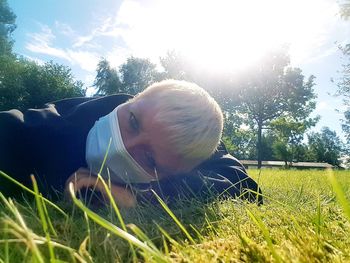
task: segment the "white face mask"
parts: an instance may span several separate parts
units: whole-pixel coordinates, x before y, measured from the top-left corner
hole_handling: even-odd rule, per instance
[[[106,154],[110,140],[112,141],[109,149],[104,167],[101,174],[104,178],[107,178],[109,173],[112,181],[122,183],[148,183],[155,179],[145,171],[132,157],[128,152],[123,142],[120,130],[117,112],[120,105],[112,111],[112,112],[96,121],[94,125],[87,136],[86,149],[86,161],[91,171],[97,174],[99,172]]]

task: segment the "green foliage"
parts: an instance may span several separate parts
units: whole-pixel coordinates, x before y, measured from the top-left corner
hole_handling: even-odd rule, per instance
[[[94,83],[94,85],[97,89],[96,95],[109,95],[117,93],[121,93],[124,92],[117,70],[113,69],[105,58],[102,58],[98,64],[97,69],[97,74]]]
[[[342,127],[346,137],[348,145],[350,145],[350,64],[349,60],[350,56],[350,42],[344,46],[339,47],[347,58],[347,63],[343,64],[343,69],[342,71],[343,75],[342,79],[338,83],[338,89],[337,93],[344,96],[344,103],[347,107],[344,113],[344,118]],[[350,0],[344,0],[339,2],[340,8],[340,14],[344,19],[348,20],[350,16]],[[350,155],[350,146],[347,146],[347,150]]]
[[[148,86],[153,83],[159,80],[159,74],[157,70],[155,64],[151,63],[149,59],[145,59],[132,57],[129,57],[126,62],[127,63],[122,64],[120,68],[120,72],[122,77],[122,83],[124,92],[129,93],[127,94],[135,95],[143,90]]]
[[[344,111],[344,117],[342,125],[343,130],[345,134],[348,144],[350,145],[350,62],[343,64],[343,69],[342,71],[343,75],[342,79],[338,82],[338,89],[337,93],[338,95],[342,95],[344,98],[343,103],[347,106],[347,110]],[[348,44],[344,46],[346,47],[342,47],[343,54],[349,59],[350,57],[350,44]],[[350,146],[349,149],[348,149],[350,152]]]
[[[343,150],[343,146],[341,141],[337,135],[335,131],[331,131],[328,127],[323,127],[321,132],[313,132],[308,135],[309,147],[311,153],[315,160],[319,162],[326,162],[330,164],[338,166],[340,163],[339,159],[341,156]]]
[[[288,167],[288,162],[292,162],[293,156],[291,147],[283,141],[275,141],[273,144],[273,150],[274,156],[278,159],[285,161],[285,166]]]
[[[340,6],[340,15],[345,19],[349,19],[350,15],[350,1],[348,0],[342,0],[338,1],[338,2]]]
[[[0,64],[0,76],[1,80],[0,85],[0,110],[8,110],[12,108],[16,108],[22,110],[29,108],[36,108],[41,107],[48,102],[70,97],[83,96],[85,95],[85,90],[81,87],[83,86],[82,82],[75,80],[72,75],[71,69],[65,66],[50,62],[40,65],[34,62],[23,59],[17,59],[9,57],[0,58],[4,62]]]
[[[109,95],[117,93],[125,93],[135,95],[145,89],[146,87],[155,82],[162,79],[162,74],[157,71],[155,64],[151,63],[149,59],[145,59],[133,57],[129,57],[125,63],[120,66],[119,71],[115,69],[111,68],[109,62],[104,58],[102,58],[97,67],[97,74],[95,80],[94,85],[97,89],[96,95]]]
[[[300,147],[300,143],[306,131],[318,121],[318,117],[314,118],[309,118],[310,113],[315,109],[314,76],[310,76],[306,81],[299,68],[290,68],[289,63],[289,56],[286,48],[282,47],[281,49],[272,51],[249,69],[232,72],[223,72],[219,74],[215,74],[194,67],[180,54],[174,51],[169,52],[161,61],[166,77],[173,77],[195,82],[207,90],[219,103],[224,112],[225,121],[224,132],[225,142],[229,144],[231,153],[242,159],[270,159],[277,156],[282,159],[282,154],[273,154],[272,145],[276,139],[276,148],[282,151],[281,147],[285,145],[283,150],[285,153],[283,159],[294,159],[295,153]],[[268,129],[267,135],[262,129]]]
[[[11,35],[16,28],[15,19],[16,21],[16,16],[12,11],[9,6],[7,2],[7,0],[0,0],[0,57],[4,56],[5,55],[9,55],[11,56],[13,41],[11,37]]]
[[[237,158],[240,159],[252,159],[256,158],[255,151],[256,140],[255,135],[250,128],[246,125],[247,121],[244,115],[240,115],[232,113],[228,111],[224,111],[224,132],[223,140],[229,152]]]
[[[170,51],[168,51],[165,57],[161,57],[160,60],[161,65],[164,69],[165,77],[170,79],[187,80],[189,81],[190,76],[188,76],[189,71],[186,66],[187,64],[185,60],[186,59],[182,57],[180,53],[179,53],[174,50]]]
[[[346,138],[347,138],[348,145],[350,145],[350,109],[344,112],[344,121],[342,125],[343,130],[346,134]],[[350,152],[350,149],[347,150]]]
[[[287,116],[289,117],[281,117],[277,119],[271,121],[270,125],[271,127],[271,131],[270,133],[274,134],[275,139],[272,144],[274,155],[277,159],[285,161],[287,167],[289,162],[290,163],[294,161],[306,161],[306,159],[300,159],[300,151],[303,149],[301,143],[304,137],[305,132],[310,128],[315,125],[319,118],[312,118],[296,121],[297,118]],[[302,155],[304,157],[306,156]]]
[[[45,204],[41,203],[42,208],[41,213],[37,212],[38,207],[32,202],[19,203],[0,197],[0,261],[11,262],[49,261],[50,257],[58,262],[226,262],[348,262],[350,258],[350,242],[348,235],[350,228],[350,219],[349,215],[350,195],[348,187],[350,180],[347,171],[335,171],[249,170],[252,177],[258,180],[265,197],[265,205],[259,206],[231,199],[219,200],[206,204],[193,200],[181,200],[167,212],[162,206],[146,205],[127,210],[120,210],[128,231],[122,230],[120,220],[108,206],[94,211],[85,207],[81,201],[76,199],[74,207],[63,204],[64,210],[69,211],[69,217],[63,219],[60,213],[49,206],[45,215]],[[43,217],[49,218],[58,236],[48,235],[49,229],[43,230]],[[131,252],[130,241],[136,249],[136,259]],[[180,225],[186,229],[187,235],[179,229]],[[195,243],[189,242],[189,234]],[[84,213],[89,217],[88,222],[84,217]]]
[[[0,0],[0,111],[15,108],[22,110],[29,108],[33,108],[42,107],[45,103],[65,98],[80,96],[85,96],[85,91],[82,87],[83,83],[74,79],[71,72],[71,68],[51,62],[40,65],[34,62],[18,57],[12,53],[12,46],[13,42],[11,35],[16,28],[15,20],[16,16],[10,9],[6,0]]]
[[[306,82],[299,68],[289,68],[289,58],[285,49],[281,49],[266,55],[266,57],[254,66],[251,70],[241,77],[238,95],[240,99],[238,106],[239,111],[247,114],[249,119],[254,120],[256,125],[258,161],[260,165],[262,158],[262,130],[266,128],[273,128],[272,120],[281,119],[278,126],[282,134],[293,126],[293,130],[302,135],[300,127],[306,126],[306,120],[315,107],[315,99],[316,97],[312,88],[314,84],[312,75]],[[296,137],[290,134],[291,138],[284,139],[285,144],[289,140],[294,140]]]

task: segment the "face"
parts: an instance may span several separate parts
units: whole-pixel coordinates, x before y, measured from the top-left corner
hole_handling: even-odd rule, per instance
[[[129,153],[140,166],[151,175],[159,179],[181,172],[185,168],[181,164],[181,160],[180,156],[176,155],[173,150],[169,145],[167,140],[168,135],[164,125],[155,119],[156,109],[152,100],[148,98],[126,103],[120,106],[118,113],[119,124],[123,141],[126,148]]]

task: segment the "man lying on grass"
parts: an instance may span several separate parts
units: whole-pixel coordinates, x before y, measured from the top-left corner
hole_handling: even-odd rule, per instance
[[[0,113],[0,169],[25,185],[30,186],[30,174],[34,174],[39,184],[41,192],[47,195],[55,191],[62,192],[69,182],[73,183],[76,191],[85,188],[95,188],[104,193],[103,187],[95,175],[99,173],[105,178],[110,178],[112,195],[120,206],[130,207],[142,200],[152,200],[151,188],[169,202],[182,198],[196,197],[205,200],[217,196],[238,196],[253,202],[262,202],[261,195],[256,199],[260,190],[255,181],[248,176],[242,164],[227,152],[220,140],[223,127],[223,117],[219,105],[206,91],[194,84],[183,81],[167,80],[152,85],[134,97],[123,94],[90,98],[72,98],[49,103],[42,109],[29,109],[24,114],[16,109]],[[17,193],[12,184],[0,177],[0,190],[9,196]],[[103,166],[105,155],[107,157]]]

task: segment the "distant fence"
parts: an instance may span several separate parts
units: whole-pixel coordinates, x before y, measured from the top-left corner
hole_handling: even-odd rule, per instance
[[[291,162],[293,163],[288,162],[288,166],[289,168],[302,169],[332,169],[336,167],[332,165],[327,163],[311,162]],[[285,162],[283,161],[262,161],[262,168],[277,168],[275,169],[284,168],[285,166]],[[246,169],[253,168],[257,168],[258,164],[258,161],[252,160],[241,160],[241,162],[245,167]]]

